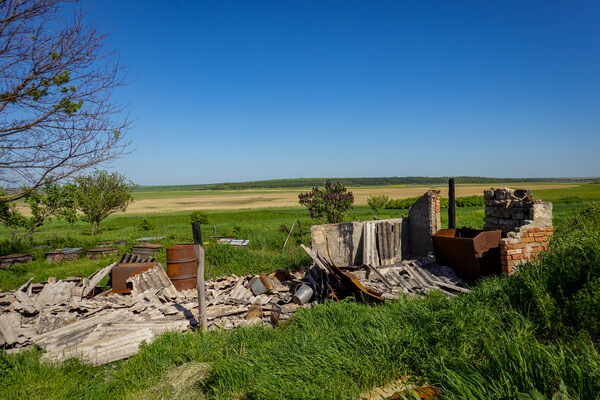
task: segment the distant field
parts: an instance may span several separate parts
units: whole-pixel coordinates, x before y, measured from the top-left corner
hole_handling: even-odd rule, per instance
[[[135,202],[128,207],[127,214],[163,213],[201,209],[206,210],[227,210],[281,207],[291,207],[298,206],[298,194],[308,190],[296,189],[269,189],[197,191],[175,189],[171,191],[164,189],[156,190],[150,189],[134,191]],[[353,192],[356,205],[366,205],[369,195],[386,195],[391,199],[419,196],[429,189],[440,189],[444,197],[448,197],[447,186],[399,186],[395,185],[380,187],[350,187],[349,190]],[[574,183],[525,183],[517,186],[537,191],[576,188],[581,185]],[[483,193],[483,190],[492,187],[489,183],[478,185],[460,185],[456,188],[457,196],[466,196]],[[501,187],[506,185],[494,184],[493,187]],[[585,187],[598,185],[583,184]],[[518,185],[509,185],[512,188]]]

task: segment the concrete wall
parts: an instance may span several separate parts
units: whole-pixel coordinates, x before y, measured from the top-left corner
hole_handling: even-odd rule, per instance
[[[348,222],[344,223],[319,225],[313,225],[311,228],[311,247],[317,254],[331,261],[339,267],[351,265],[362,265],[362,248],[363,222]],[[329,252],[326,248],[329,247]]]
[[[415,258],[422,257],[433,251],[433,244],[431,236],[441,228],[440,211],[440,190],[430,190],[417,200],[409,210],[410,247],[410,257]]]
[[[311,227],[311,246],[314,251],[321,256],[332,261],[336,266],[356,266],[368,263],[373,266],[387,265],[411,257],[419,257],[433,251],[431,235],[440,229],[440,196],[439,191],[430,190],[421,197],[409,210],[409,218],[401,218],[360,222],[350,222],[337,224],[315,225]]]

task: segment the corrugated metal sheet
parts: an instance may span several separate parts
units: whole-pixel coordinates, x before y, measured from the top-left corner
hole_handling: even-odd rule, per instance
[[[131,292],[133,296],[151,289],[160,289],[164,295],[174,299],[179,296],[178,292],[160,264],[152,268],[139,274],[133,276],[126,280],[127,282],[131,282],[133,286]]]
[[[52,305],[69,303],[68,302],[71,296],[71,293],[76,284],[75,282],[68,282],[61,281],[54,283],[46,284],[36,299],[34,305],[38,310],[47,305]]]

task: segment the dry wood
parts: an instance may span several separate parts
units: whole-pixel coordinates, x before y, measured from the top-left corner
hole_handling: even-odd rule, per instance
[[[325,271],[329,271],[328,270],[325,266],[319,259],[316,253],[311,249],[302,244],[300,245],[311,258],[315,263],[318,267]]]
[[[291,228],[288,232],[288,234],[282,248],[282,252],[285,247],[291,234],[296,223],[296,221],[295,220]]]
[[[202,244],[195,244],[194,247],[196,255],[197,267],[196,276],[197,274],[197,291],[199,311],[199,323],[202,330],[207,330],[207,319],[206,300],[204,278],[204,271],[205,255],[204,248]]]

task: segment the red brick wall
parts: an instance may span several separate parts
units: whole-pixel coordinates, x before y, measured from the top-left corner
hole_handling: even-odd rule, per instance
[[[547,248],[549,241],[553,234],[553,227],[525,229],[527,227],[522,227],[516,237],[501,239],[500,243],[501,255],[501,262],[503,273],[508,274],[512,274],[516,265],[535,259],[539,252]]]

